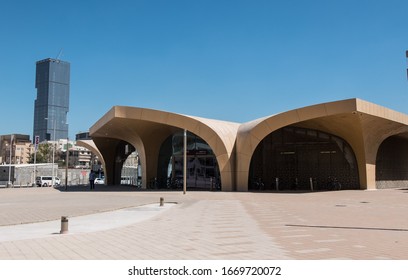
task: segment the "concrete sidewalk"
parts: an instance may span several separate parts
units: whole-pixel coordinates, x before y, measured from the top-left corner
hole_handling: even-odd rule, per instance
[[[67,226],[68,232],[63,234],[76,234],[103,231],[116,228],[128,226],[151,218],[163,211],[170,209],[174,204],[164,204],[163,206],[159,206],[159,204],[153,204],[110,211],[68,218]],[[0,242],[31,239],[51,237],[53,235],[60,234],[62,229],[61,220],[43,222],[29,223],[19,225],[1,226],[0,229]]]
[[[183,259],[394,259],[408,259],[408,220],[406,216],[408,208],[408,190],[346,191],[311,193],[257,193],[189,192],[185,195],[179,192],[143,192],[130,188],[98,187],[95,192],[83,187],[77,187],[62,191],[50,188],[0,189],[0,259]],[[59,220],[60,216],[70,216],[71,234],[47,234],[48,237],[32,235],[30,239],[17,238],[15,234],[2,231],[12,225],[35,222],[58,221],[52,228],[53,233],[59,232]],[[149,205],[158,205],[160,196],[173,206],[156,212],[151,216],[143,214],[143,221],[136,218]],[[84,219],[82,230],[74,230],[75,219]],[[111,226],[98,228],[90,223],[100,224],[97,215]],[[35,229],[25,230],[34,235]],[[30,226],[41,228],[40,224]],[[114,218],[115,213],[121,213]]]

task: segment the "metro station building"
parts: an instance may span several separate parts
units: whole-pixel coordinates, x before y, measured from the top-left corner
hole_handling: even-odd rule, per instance
[[[115,106],[109,111],[89,129],[92,140],[81,141],[83,145],[97,153],[103,162],[107,185],[119,185],[123,163],[131,152],[136,150],[139,156],[141,171],[142,188],[151,188],[153,181],[156,188],[169,188],[169,181],[176,181],[183,177],[183,132],[187,130],[187,189],[216,189],[224,191],[310,191],[331,190],[336,188],[347,189],[363,189],[372,190],[382,188],[408,187],[408,115],[359,99],[344,100],[314,105],[269,116],[242,124],[135,107]]]

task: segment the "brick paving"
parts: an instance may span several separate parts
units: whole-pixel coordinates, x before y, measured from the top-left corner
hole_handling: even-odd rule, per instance
[[[171,207],[146,220],[103,230],[93,229],[91,223],[89,232],[62,234],[52,234],[45,237],[20,240],[16,238],[0,242],[0,260],[52,259],[74,260],[179,259],[209,260],[218,259],[343,259],[381,260],[392,259],[408,260],[408,190],[346,191],[310,193],[264,193],[188,192],[185,196],[180,192],[141,192],[131,188],[97,186],[97,191],[90,191],[85,187],[77,186],[64,191],[48,188],[0,189],[0,230],[11,225],[34,223],[39,226],[44,221],[59,220],[61,216],[69,216],[71,221],[80,216],[85,217],[90,214],[111,212],[115,210],[157,203],[160,197],[164,197],[166,203],[175,203]],[[134,210],[136,216],[141,212]]]

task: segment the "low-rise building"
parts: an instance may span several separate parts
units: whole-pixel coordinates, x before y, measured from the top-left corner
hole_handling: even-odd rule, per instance
[[[30,139],[30,135],[18,134],[11,134],[7,135],[0,135],[0,164],[26,164],[29,162],[31,153],[33,152],[33,148]]]

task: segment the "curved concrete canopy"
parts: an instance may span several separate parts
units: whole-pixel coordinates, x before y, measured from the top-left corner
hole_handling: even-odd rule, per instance
[[[355,153],[358,162],[360,177],[360,183],[361,187],[371,189],[375,188],[375,165],[376,155],[379,145],[387,138],[393,135],[401,134],[408,131],[408,116],[375,104],[358,99],[345,100],[320,104],[297,109],[252,121],[244,124],[240,126],[237,138],[237,169],[236,169],[238,189],[243,191],[247,190],[248,178],[250,162],[253,154],[259,143],[268,135],[274,131],[289,125],[315,129],[330,133],[341,137],[351,145]]]
[[[151,178],[156,177],[157,163],[157,159],[161,144],[169,136],[178,131],[186,129],[200,137],[211,147],[217,159],[221,175],[222,186],[224,190],[232,190],[234,183],[232,156],[239,124],[235,123],[208,119],[172,113],[149,109],[121,106],[115,106],[107,113],[94,125],[90,128],[90,134],[97,146],[102,148],[100,153],[104,154],[105,161],[114,160],[113,147],[118,142],[113,140],[123,140],[133,145],[138,151],[142,166],[146,167],[142,171],[142,178],[144,178],[142,185],[146,186],[146,182]],[[109,174],[109,169],[114,167],[105,166]]]
[[[93,140],[77,140],[76,143],[78,145],[84,147],[93,152],[97,156],[100,161],[103,167],[104,165],[105,167],[105,162],[103,157],[99,150],[96,146]]]
[[[119,162],[117,148],[122,141],[132,144],[137,150],[143,167],[142,176],[144,180],[143,185],[146,186],[146,181],[156,176],[158,155],[161,145],[166,138],[174,133],[185,129],[197,135],[207,142],[212,149],[217,159],[220,170],[223,190],[233,190],[248,191],[248,178],[251,159],[256,148],[263,139],[271,133],[286,126],[296,126],[318,130],[339,136],[349,143],[353,149],[358,163],[361,189],[375,189],[375,174],[376,154],[381,143],[386,139],[394,135],[408,136],[408,116],[369,102],[358,99],[348,99],[309,106],[262,118],[242,124],[202,118],[148,109],[120,106],[115,106],[90,128],[90,133],[106,164],[105,169],[109,173],[114,174],[114,170],[120,168],[117,164]]]

